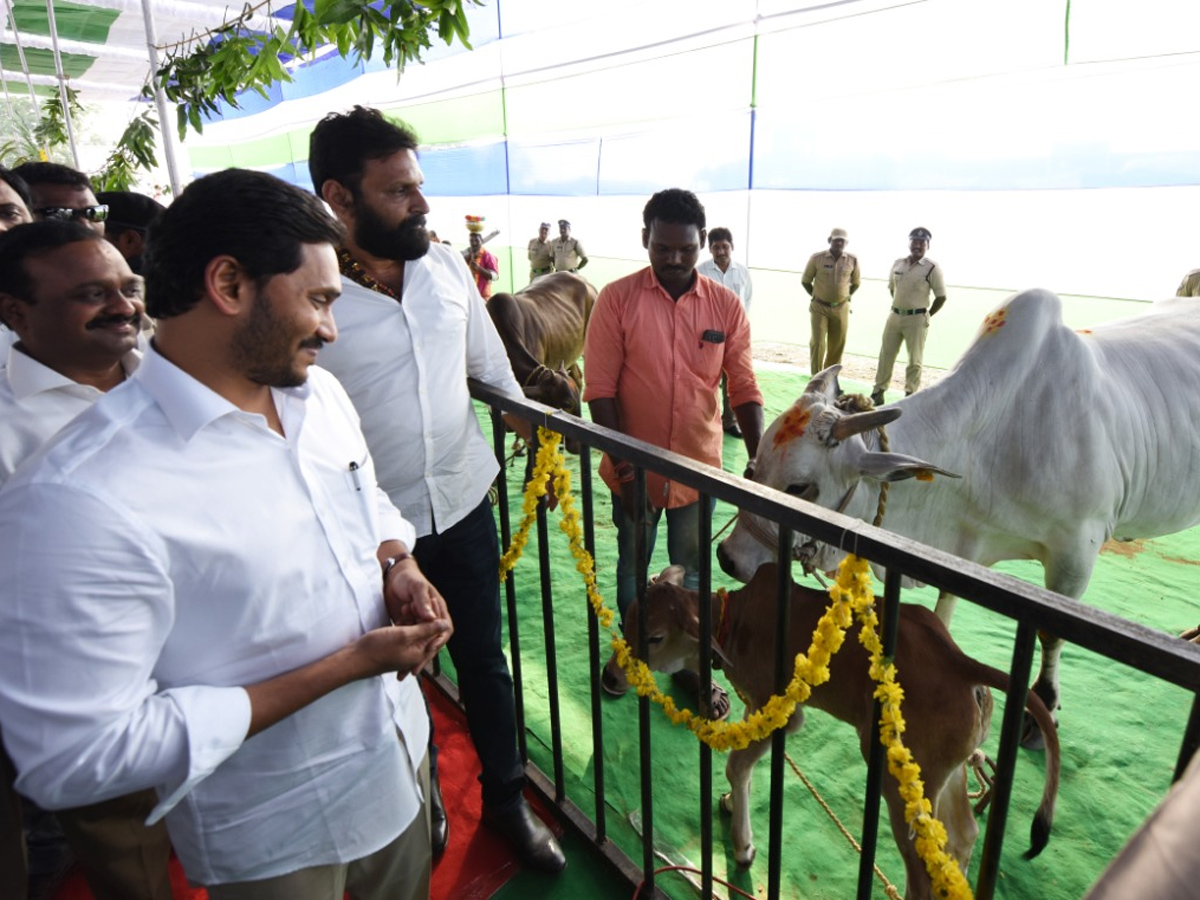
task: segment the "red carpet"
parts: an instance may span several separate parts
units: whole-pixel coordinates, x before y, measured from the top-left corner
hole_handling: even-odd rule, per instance
[[[432,900],[486,900],[519,870],[520,864],[503,840],[480,823],[481,799],[478,781],[479,765],[462,713],[434,687],[426,684],[425,689],[433,714],[439,753],[440,780],[450,823],[448,848],[434,864],[431,893]],[[60,886],[51,900],[93,900],[81,874],[74,872]],[[171,879],[174,900],[207,900],[207,891],[189,889],[178,862],[171,860]],[[544,816],[558,834],[561,829],[550,816]]]

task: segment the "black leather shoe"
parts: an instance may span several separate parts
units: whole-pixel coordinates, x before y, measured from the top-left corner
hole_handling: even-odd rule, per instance
[[[724,432],[729,435],[736,438],[742,437],[742,432],[740,428],[736,423],[723,428]]]
[[[566,858],[553,834],[533,811],[526,799],[522,795],[517,801],[501,808],[484,805],[482,818],[484,823],[508,839],[526,866],[548,873],[558,873],[566,867]]]
[[[431,838],[432,851],[435,856],[440,855],[446,848],[448,841],[448,822],[439,782],[436,776],[431,778],[429,804],[430,804]]]

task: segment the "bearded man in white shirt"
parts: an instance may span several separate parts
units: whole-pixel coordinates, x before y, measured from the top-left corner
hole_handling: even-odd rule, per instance
[[[473,412],[466,381],[469,375],[515,398],[523,398],[501,342],[460,253],[429,240],[416,137],[375,110],[356,106],[349,114],[332,113],[316,125],[310,140],[309,166],[313,185],[348,231],[339,255],[343,294],[337,315],[342,339],[322,359],[351,395],[378,466],[380,485],[418,529],[415,554],[423,570],[445,598],[457,627],[448,647],[455,667],[472,739],[480,759],[484,821],[508,838],[528,866],[553,873],[567,863],[551,832],[532,811],[522,792],[526,781],[517,745],[513,683],[502,647],[496,523],[486,493],[500,469]]]
[[[133,273],[119,253],[95,231],[75,221],[52,219],[25,225],[4,238],[0,261],[0,319],[15,332],[19,342],[8,348],[0,372],[0,486],[16,468],[64,426],[111,389],[124,381],[137,367],[141,356],[135,348],[143,314],[142,279]],[[171,900],[168,866],[170,846],[164,824],[148,827],[142,824],[157,802],[153,791],[146,790],[94,804],[58,811],[58,820],[94,896],[101,900]],[[22,897],[27,878],[22,857],[19,870],[7,873]],[[20,830],[4,829],[5,850],[20,839]],[[11,770],[3,788],[11,788]]]
[[[335,252],[342,230],[310,195],[264,173],[229,170],[193,182],[155,227],[147,267],[148,310],[163,322],[136,372],[71,422],[7,482],[0,499],[0,719],[20,790],[45,808],[60,809],[154,787],[160,800],[149,821],[164,817],[189,882],[206,887],[212,900],[327,900],[347,890],[358,900],[427,899],[431,858],[425,811],[427,726],[415,672],[438,651],[453,630],[444,603],[407,552],[416,535],[375,483],[373,465],[349,399],[331,375],[312,366],[322,345],[337,338],[330,307],[340,292]],[[101,282],[99,293],[122,289]]]

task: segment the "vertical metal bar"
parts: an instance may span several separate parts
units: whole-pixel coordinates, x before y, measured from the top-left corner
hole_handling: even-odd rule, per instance
[[[595,802],[595,840],[600,843],[606,839],[606,820],[604,748],[602,701],[600,683],[601,657],[599,621],[589,602],[587,620],[589,644],[593,754],[593,767]],[[595,561],[594,497],[593,492],[591,446],[584,443],[580,448],[579,463],[585,548]]]
[[[713,502],[708,494],[702,492],[697,505],[699,553],[699,592],[700,674],[702,706],[707,716],[712,717],[711,701],[712,657],[711,640],[708,636],[713,635],[711,593],[711,539]],[[712,859],[713,833],[712,772],[712,750],[706,743],[699,742],[701,857],[701,898],[711,898],[713,882]]]
[[[142,0],[143,19],[148,55],[152,73],[150,81],[154,86],[154,95],[159,117],[159,131],[164,153],[164,157],[172,190],[172,196],[177,198],[182,187],[175,155],[174,137],[172,133],[174,122],[168,123],[168,109],[166,96],[157,76],[159,65],[157,50],[156,26],[152,10],[151,0]],[[315,189],[320,192],[319,184]]]
[[[1200,695],[1195,695],[1193,701],[1192,708],[1185,731],[1174,775],[1172,781],[1178,781],[1183,775],[1187,767],[1200,744]]]
[[[775,666],[774,693],[779,694],[786,690],[794,664],[790,654],[791,563],[794,532],[790,529],[780,525],[777,550],[777,586]],[[781,888],[784,769],[786,746],[786,729],[780,728],[772,736],[769,825],[768,900],[779,900]]]
[[[79,171],[80,165],[69,105],[66,74],[63,68],[53,4],[53,0],[46,0],[47,13],[55,67],[59,88],[60,102],[62,106],[62,113],[74,166]]]
[[[536,517],[538,544],[538,555],[545,647],[547,690],[550,719],[552,753],[556,801],[561,802],[565,797],[565,789],[560,705],[559,701],[553,601],[552,576],[550,565],[549,534],[546,504],[539,503]],[[553,491],[552,483],[548,483],[548,490]]]
[[[12,0],[4,0],[10,29],[25,79],[32,106],[36,117],[40,120],[41,116],[40,105],[37,98],[36,90],[32,81],[31,71],[26,58],[15,17]],[[49,150],[44,146],[42,150]]]
[[[639,697],[639,732],[643,833],[643,882],[646,895],[653,895],[654,889],[653,807],[651,758],[650,703],[648,697]],[[647,612],[644,601],[648,566],[646,491],[645,470],[636,465],[634,479],[636,508],[634,517],[635,541],[635,579],[638,613],[638,640],[635,652],[642,661],[648,658]]]
[[[526,730],[524,726],[523,685],[519,648],[519,635],[514,571],[509,573],[504,585],[507,618],[510,642],[510,663],[514,686],[515,718],[519,753],[523,762],[528,760]],[[494,451],[500,466],[500,472],[496,480],[500,523],[502,551],[508,549],[512,540],[512,533],[507,481],[508,471],[505,462],[505,449],[506,431],[500,408],[492,406],[491,411]],[[532,444],[527,452],[533,452]]]
[[[1028,689],[1037,628],[1027,622],[1021,620],[1018,624],[1010,672],[1010,681],[1003,720],[993,792],[976,889],[976,900],[991,900],[994,894],[1012,790],[1012,783],[1023,723],[1025,700]]]
[[[859,873],[856,897],[860,900],[867,900],[871,897],[879,827],[879,814],[883,779],[886,775],[886,752],[880,740],[881,701],[874,700],[866,787],[863,809],[863,821]],[[898,569],[889,568],[885,575],[884,602],[881,618],[881,644],[884,658],[894,658],[897,643],[902,576]]]

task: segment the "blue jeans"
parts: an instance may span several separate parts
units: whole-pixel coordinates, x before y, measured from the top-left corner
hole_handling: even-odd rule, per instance
[[[502,646],[499,577],[499,543],[494,515],[486,497],[476,509],[458,523],[443,532],[420,537],[413,552],[423,573],[444,597],[456,630],[446,646],[456,669],[461,698],[464,703],[469,732],[481,763],[482,796],[485,806],[501,808],[517,800],[525,784],[524,769],[518,752],[513,682]]]
[[[699,589],[699,567],[702,549],[699,543],[699,501],[686,506],[665,510],[667,523],[668,555],[670,564],[683,566],[685,570],[684,587],[690,590]],[[625,513],[619,495],[614,493],[612,497],[612,521],[617,530],[618,548],[617,577],[617,602],[622,621],[628,608],[637,596],[637,580],[640,573],[636,572],[635,524]],[[646,514],[646,555],[648,566],[653,555],[657,533],[657,527],[664,510],[652,507]],[[708,515],[710,519],[716,502],[714,498],[709,504]]]

